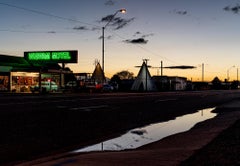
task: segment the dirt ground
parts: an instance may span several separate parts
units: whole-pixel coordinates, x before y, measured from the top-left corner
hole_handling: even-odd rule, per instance
[[[217,109],[216,111],[219,112],[218,116],[214,118],[198,124],[188,131],[167,137],[159,141],[134,150],[123,151],[119,152],[96,152],[79,154],[75,155],[63,154],[53,156],[19,164],[20,165],[66,165],[70,166],[77,165],[96,165],[101,166],[124,165],[169,165],[167,166],[174,165],[240,165],[240,160],[238,154],[240,154],[240,110],[240,103],[238,100]]]

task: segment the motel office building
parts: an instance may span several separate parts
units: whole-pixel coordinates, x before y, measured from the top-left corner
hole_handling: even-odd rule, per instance
[[[45,61],[34,61],[36,62],[30,61],[24,57],[11,56],[5,55],[0,55],[0,92],[30,92],[30,87],[33,86],[39,86],[39,80],[44,81],[55,81],[59,88],[60,87],[64,85],[64,75],[66,74],[73,73],[70,71],[65,71],[63,67],[60,66],[57,62]]]

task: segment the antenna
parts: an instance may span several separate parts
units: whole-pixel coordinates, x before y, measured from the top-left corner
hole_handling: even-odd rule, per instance
[[[147,62],[150,60],[148,59],[143,59],[143,62],[145,62],[147,66]]]
[[[94,63],[95,68],[97,65],[100,61],[97,59],[95,59],[93,65]]]

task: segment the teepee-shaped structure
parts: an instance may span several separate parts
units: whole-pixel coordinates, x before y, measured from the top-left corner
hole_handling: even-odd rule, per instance
[[[148,67],[145,61],[144,61],[141,67],[137,77],[134,82],[132,86],[131,90],[138,91],[155,91],[156,89],[156,87],[152,79],[151,78],[150,71],[149,73]]]
[[[97,63],[94,71],[92,75],[92,80],[94,80],[94,82],[100,83],[104,83],[105,81],[105,76],[100,64],[98,63]]]

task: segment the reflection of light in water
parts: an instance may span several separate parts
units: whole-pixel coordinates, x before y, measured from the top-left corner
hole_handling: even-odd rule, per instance
[[[139,147],[159,140],[170,135],[171,135],[189,130],[191,128],[197,123],[201,122],[205,120],[210,119],[216,116],[216,113],[214,113],[210,112],[216,108],[209,108],[207,109],[201,110],[195,113],[182,116],[170,121],[153,124],[140,128],[138,128],[131,130],[125,134],[117,138],[112,139],[98,144],[87,147],[82,149],[76,150],[73,153],[83,152],[98,151],[104,150],[117,151],[128,149],[134,149]]]

